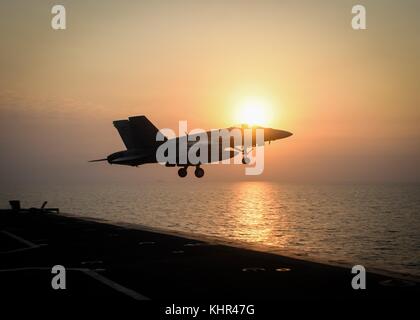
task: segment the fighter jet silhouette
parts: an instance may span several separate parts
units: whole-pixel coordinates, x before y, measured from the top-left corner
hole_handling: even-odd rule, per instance
[[[145,116],[134,116],[127,119],[114,121],[113,123],[120,135],[125,145],[126,150],[115,152],[102,159],[92,160],[89,162],[107,161],[111,164],[115,164],[133,166],[137,166],[150,163],[158,163],[156,155],[159,147],[164,143],[168,142],[169,139],[165,137],[159,141],[157,138],[159,131]],[[186,157],[177,156],[174,161],[165,163],[166,167],[180,167],[177,174],[181,177],[185,177],[189,166],[195,167],[195,176],[200,178],[204,176],[204,171],[200,166],[205,163],[211,163],[215,159],[219,161],[234,157],[242,152],[242,163],[246,164],[250,162],[246,155],[250,153],[245,146],[243,138],[238,144],[235,139],[231,138],[229,142],[229,148],[228,152],[222,149],[222,141],[212,142],[210,136],[215,130],[205,132],[209,138],[206,143],[208,148],[208,155],[205,160],[197,164],[181,161],[181,158],[185,159]],[[261,145],[256,142],[255,134],[255,129],[264,129],[264,140],[262,144],[291,136],[291,132],[276,129],[253,126],[242,125],[217,130],[229,130],[238,129],[242,132],[247,129],[252,129],[252,141],[251,148]],[[173,138],[174,145],[179,146],[184,143],[187,147],[186,152],[198,141],[192,141],[194,137],[188,135]],[[218,143],[220,147],[217,155],[212,154],[211,143]],[[182,149],[178,147],[178,150]]]

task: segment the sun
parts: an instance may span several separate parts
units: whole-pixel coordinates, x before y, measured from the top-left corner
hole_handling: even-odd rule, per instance
[[[239,101],[236,108],[236,112],[235,119],[238,124],[259,125],[264,126],[269,122],[270,112],[271,107],[269,102],[265,99],[261,97],[246,97]]]

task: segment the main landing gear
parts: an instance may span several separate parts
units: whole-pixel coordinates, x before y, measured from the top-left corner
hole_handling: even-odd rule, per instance
[[[202,178],[204,175],[204,170],[198,165],[197,165],[195,170],[194,173],[197,178]],[[187,176],[187,170],[188,166],[184,166],[186,167],[181,167],[178,171],[178,173],[179,177],[183,178]]]
[[[195,176],[198,178],[202,178],[204,175],[204,170],[198,166],[197,166],[195,170]]]
[[[179,177],[183,178],[187,176],[187,167],[183,167],[179,169],[178,172]]]

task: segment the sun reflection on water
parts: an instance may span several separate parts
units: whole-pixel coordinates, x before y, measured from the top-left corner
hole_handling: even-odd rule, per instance
[[[274,199],[273,185],[268,182],[242,182],[234,185],[235,192],[232,195],[230,212],[234,213],[231,234],[234,239],[247,242],[258,243],[266,245],[275,245],[278,247],[286,246],[288,237],[279,233],[272,222],[273,216],[273,211],[280,208],[278,203],[278,199]],[[279,213],[278,218],[280,221],[276,225],[282,225],[282,229],[287,230],[288,226],[287,216]]]

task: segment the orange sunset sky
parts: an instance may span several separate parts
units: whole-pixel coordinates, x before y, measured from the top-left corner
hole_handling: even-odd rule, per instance
[[[55,31],[50,27],[52,1],[3,0],[0,4],[0,172],[3,184],[40,183],[73,183],[130,182],[179,179],[175,169],[152,165],[133,168],[86,162],[125,149],[111,121],[143,113],[159,128],[178,128],[178,120],[188,120],[189,128],[217,128],[231,126],[241,121],[241,103],[250,97],[264,101],[264,125],[293,132],[292,137],[273,143],[265,148],[265,170],[261,177],[244,176],[244,166],[206,166],[206,180],[242,180],[257,179],[292,182],[418,182],[420,157],[420,80],[419,1],[258,1],[236,0],[214,1],[187,0],[159,1],[59,1],[67,9],[67,30]],[[362,3],[367,9],[367,30],[356,31],[351,28],[351,7]]]

